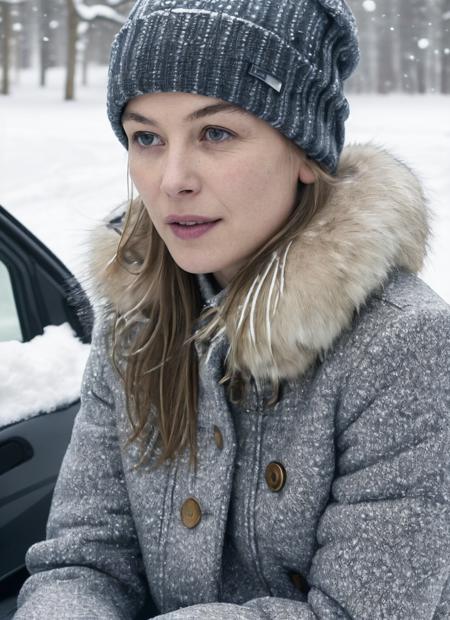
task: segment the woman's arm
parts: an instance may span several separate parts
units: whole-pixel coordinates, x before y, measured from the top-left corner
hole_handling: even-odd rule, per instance
[[[146,593],[141,557],[129,504],[116,431],[116,419],[112,394],[104,378],[104,368],[108,361],[107,347],[108,329],[106,320],[102,325],[98,322],[95,327],[89,359],[85,370],[81,394],[81,406],[76,418],[70,443],[63,461],[55,489],[47,527],[47,539],[32,546],[27,553],[26,562],[31,575],[23,585],[18,598],[18,609],[14,620],[75,619],[130,619],[142,604]]]
[[[341,433],[336,438],[336,473],[330,500],[319,522],[317,533],[318,548],[307,576],[310,587],[307,603],[272,597],[254,599],[243,605],[221,604],[197,605],[159,616],[163,620],[338,620],[443,620],[449,618],[450,599],[448,593],[443,597],[450,570],[450,318],[449,312],[428,310],[419,314],[405,309],[385,332],[375,335],[364,355],[349,374],[336,419]],[[374,386],[370,393],[366,385]]]

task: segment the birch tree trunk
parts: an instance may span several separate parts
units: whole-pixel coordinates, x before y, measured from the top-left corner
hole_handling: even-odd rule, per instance
[[[75,83],[76,61],[76,50],[77,36],[78,18],[72,0],[67,0],[67,7],[68,11],[67,16],[67,54],[65,100],[73,100],[75,97]]]
[[[395,63],[395,39],[397,35],[396,27],[397,21],[397,3],[393,0],[384,1],[379,3],[382,13],[377,15],[377,28],[378,32],[377,45],[377,92],[384,94],[392,92],[396,86]]]
[[[1,39],[2,47],[2,82],[1,93],[5,95],[9,94],[10,86],[9,74],[11,35],[11,6],[7,3],[0,3],[2,22],[2,35]]]
[[[42,88],[46,85],[46,72],[49,66],[49,47],[50,43],[49,14],[49,0],[41,0],[41,13],[39,27],[40,38],[39,39],[39,49],[40,71],[40,76],[39,83]]]
[[[441,93],[446,94],[450,94],[450,0],[443,0],[442,7],[441,36]]]

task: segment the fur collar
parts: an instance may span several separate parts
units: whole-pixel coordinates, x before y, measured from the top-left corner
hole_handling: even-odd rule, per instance
[[[267,378],[289,379],[303,374],[319,355],[329,349],[373,291],[385,282],[391,270],[396,266],[417,274],[423,266],[429,233],[428,210],[420,183],[409,168],[383,149],[371,144],[355,144],[343,149],[337,174],[348,179],[334,189],[327,203],[291,246],[286,260],[284,293],[280,298],[277,311],[271,322],[270,342],[258,342],[258,347],[251,346],[251,338],[244,338],[242,364],[256,379]],[[94,272],[94,297],[103,296],[115,305],[125,284],[125,280],[104,282],[97,274],[114,255],[119,235],[103,227],[94,237],[91,267]],[[216,294],[205,276],[201,275],[198,279],[202,294],[209,305],[217,305],[226,293],[226,288]],[[229,337],[233,325],[225,325]]]

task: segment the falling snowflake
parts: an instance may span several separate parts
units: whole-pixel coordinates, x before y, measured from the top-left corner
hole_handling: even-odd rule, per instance
[[[365,0],[362,2],[362,6],[365,11],[370,12],[374,12],[376,9],[376,2],[372,0]]]
[[[422,38],[418,40],[417,44],[420,49],[424,49],[428,48],[430,43],[428,38]]]
[[[49,27],[50,29],[54,29],[58,28],[59,24],[60,23],[56,20],[51,20],[49,23]]]

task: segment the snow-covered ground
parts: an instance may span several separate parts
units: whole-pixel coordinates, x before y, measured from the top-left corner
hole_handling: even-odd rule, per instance
[[[45,89],[37,88],[37,75],[33,71],[21,73],[20,83],[13,84],[11,97],[0,97],[0,202],[36,234],[77,274],[82,272],[86,233],[113,208],[126,199],[126,152],[114,136],[106,116],[105,99],[106,67],[91,67],[89,87],[78,86],[77,102],[63,102],[62,97],[64,75],[61,69],[49,70],[49,86]],[[436,95],[418,96],[399,95],[381,96],[351,95],[351,114],[347,124],[347,142],[371,141],[384,146],[414,169],[423,183],[435,216],[431,254],[421,275],[424,280],[450,303],[450,97]]]

